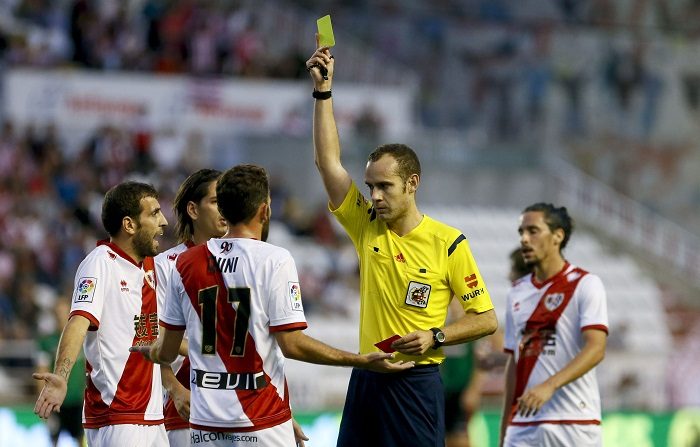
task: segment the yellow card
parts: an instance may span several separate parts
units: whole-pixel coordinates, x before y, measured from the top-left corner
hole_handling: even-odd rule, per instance
[[[332,47],[335,45],[335,41],[332,27],[330,15],[327,15],[317,20],[317,25],[319,37],[319,47]]]

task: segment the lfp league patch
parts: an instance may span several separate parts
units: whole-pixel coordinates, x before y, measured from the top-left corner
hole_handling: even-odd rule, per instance
[[[298,282],[288,282],[288,293],[292,310],[297,311],[303,311],[303,307],[301,297],[301,291],[300,286]]]
[[[95,293],[97,279],[93,277],[81,277],[78,282],[73,298],[74,303],[90,303],[93,301],[94,291]]]

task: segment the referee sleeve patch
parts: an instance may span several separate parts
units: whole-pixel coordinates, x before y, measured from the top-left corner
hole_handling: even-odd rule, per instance
[[[448,257],[454,252],[457,247],[462,241],[466,240],[466,238],[462,233],[451,245],[448,250]]]

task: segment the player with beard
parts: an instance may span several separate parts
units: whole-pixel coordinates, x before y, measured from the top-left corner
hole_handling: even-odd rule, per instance
[[[388,362],[392,354],[376,353],[362,355],[341,351],[305,335],[303,331],[307,326],[304,315],[298,277],[294,261],[287,250],[266,243],[271,215],[269,183],[266,171],[255,165],[239,165],[226,172],[218,181],[216,192],[219,208],[229,227],[225,236],[194,247],[179,255],[170,280],[165,309],[161,316],[162,333],[153,347],[137,346],[132,349],[155,361],[169,363],[175,359],[185,330],[187,331],[192,372],[190,415],[191,444],[201,446],[247,446],[253,439],[260,445],[295,445],[287,387],[284,371],[285,357],[318,364],[365,367],[379,372],[403,371],[413,367],[413,362]]]
[[[66,395],[68,378],[82,345],[85,351],[87,384],[84,399],[83,422],[89,444],[108,447],[167,446],[168,442],[164,427],[160,367],[148,362],[140,355],[128,352],[131,345],[150,345],[158,336],[156,285],[153,257],[160,251],[157,237],[162,235],[167,222],[158,203],[158,194],[152,186],[136,182],[124,182],[106,192],[102,208],[102,223],[110,238],[101,242],[82,262],[77,270],[70,317],[62,332],[53,373],[34,373],[34,378],[45,382],[34,409],[35,413],[46,419],[52,411],[59,412]]]
[[[573,232],[574,224],[566,209],[546,203],[536,203],[524,209],[520,217],[519,233],[523,260],[533,271],[515,280],[507,296],[504,349],[509,356],[507,364],[503,416],[501,424],[501,445],[513,447],[526,446],[601,446],[601,406],[599,390],[594,368],[604,358],[608,328],[606,293],[599,277],[569,263],[562,254]]]

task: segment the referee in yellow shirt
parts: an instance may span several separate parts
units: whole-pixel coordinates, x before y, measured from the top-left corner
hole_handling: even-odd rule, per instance
[[[380,146],[370,156],[364,173],[371,200],[365,198],[341,163],[339,139],[332,107],[331,89],[335,60],[327,47],[317,49],[306,64],[314,83],[313,95],[315,99],[313,129],[315,160],[329,198],[330,209],[349,235],[358,253],[360,266],[360,353],[378,351],[375,344],[398,351],[395,359],[415,361],[416,367],[397,374],[382,374],[355,369],[352,373],[342,418],[338,442],[338,447],[444,447],[444,396],[438,365],[445,359],[440,346],[468,342],[495,332],[498,324],[490,297],[464,236],[460,231],[422,214],[416,204],[415,195],[420,183],[420,164],[415,152],[406,145],[390,144]],[[464,315],[453,323],[445,325],[449,302],[454,296],[464,308]],[[393,336],[398,339],[392,342],[379,343]]]

